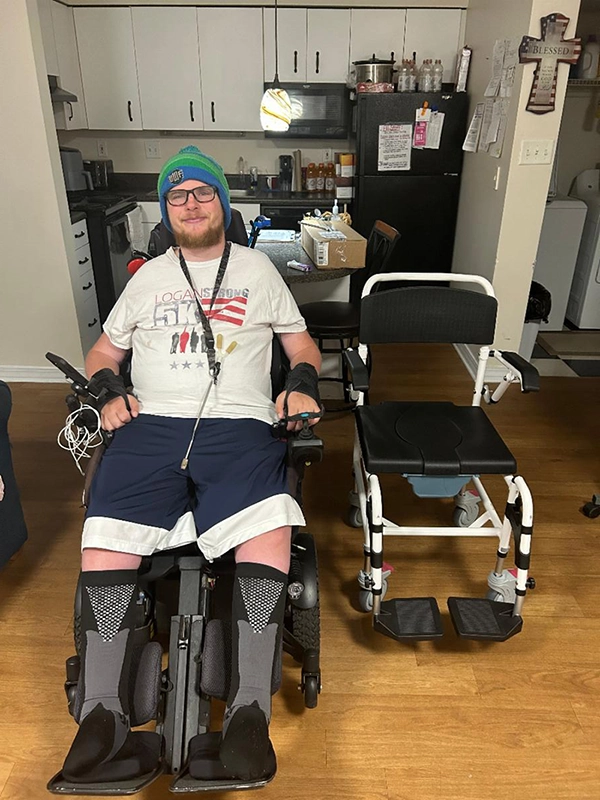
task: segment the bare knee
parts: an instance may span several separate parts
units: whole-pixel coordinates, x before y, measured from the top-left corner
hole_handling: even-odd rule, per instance
[[[92,548],[85,548],[82,552],[82,571],[129,570],[137,570],[141,562],[141,556],[135,554]]]
[[[237,546],[235,555],[237,562],[248,562],[264,564],[285,573],[289,572],[291,545],[291,526],[283,526],[255,537]]]

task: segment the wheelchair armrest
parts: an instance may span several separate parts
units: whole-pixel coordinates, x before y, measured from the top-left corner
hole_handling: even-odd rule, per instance
[[[368,391],[369,387],[369,375],[367,367],[356,349],[352,348],[348,348],[343,351],[343,355],[350,372],[351,382],[354,390],[362,392]]]
[[[518,376],[522,392],[526,393],[539,391],[540,387],[539,373],[537,369],[529,362],[516,353],[508,351],[494,351],[494,357],[516,375]]]

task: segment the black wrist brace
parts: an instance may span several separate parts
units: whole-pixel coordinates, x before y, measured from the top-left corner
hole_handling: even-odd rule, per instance
[[[287,400],[290,393],[295,391],[306,395],[315,401],[320,408],[322,407],[319,391],[318,382],[318,373],[314,366],[306,362],[302,362],[294,367],[289,373],[284,387],[286,392],[285,405],[287,414]]]
[[[99,411],[110,401],[118,397],[123,397],[127,410],[131,413],[131,409],[124,381],[121,375],[117,375],[109,368],[103,368],[95,373],[88,382],[87,387],[89,391],[96,399],[97,410]]]

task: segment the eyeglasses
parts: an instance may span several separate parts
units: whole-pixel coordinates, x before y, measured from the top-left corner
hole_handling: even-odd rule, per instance
[[[194,199],[199,203],[206,203],[212,201],[215,197],[217,190],[215,186],[199,186],[190,190],[178,189],[170,190],[165,196],[168,203],[173,206],[182,206],[187,204],[190,195],[193,195]]]

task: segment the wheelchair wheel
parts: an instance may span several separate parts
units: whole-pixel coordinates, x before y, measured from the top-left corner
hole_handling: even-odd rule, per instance
[[[315,675],[305,676],[303,684],[304,702],[306,708],[315,708],[318,703],[319,688],[318,679]]]
[[[361,528],[363,527],[362,513],[360,507],[351,506],[348,512],[348,523],[350,527]]]
[[[320,617],[319,598],[313,608],[303,609],[292,606],[292,632],[294,636],[304,649],[311,649],[320,650]]]

